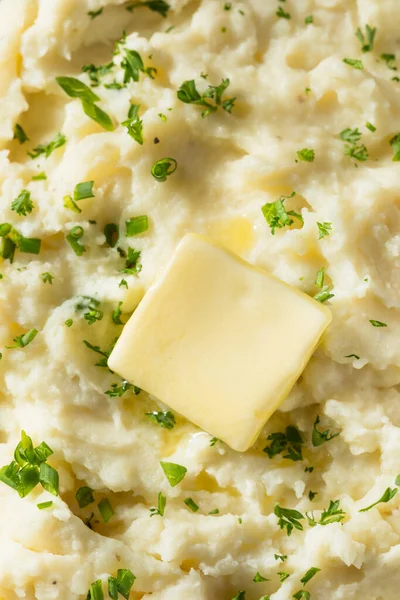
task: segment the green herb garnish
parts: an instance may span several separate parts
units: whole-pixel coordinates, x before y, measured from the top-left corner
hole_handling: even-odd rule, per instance
[[[5,347],[10,349],[18,347],[24,348],[25,347],[30,343],[31,343],[38,333],[38,330],[33,328],[24,334],[17,336],[13,338],[14,346],[7,346]]]
[[[15,126],[13,139],[14,139],[18,140],[21,145],[30,139],[27,135],[22,126],[17,123]]]
[[[160,464],[171,486],[174,487],[180,483],[186,475],[187,471],[186,467],[180,465],[175,463],[160,461]]]
[[[45,272],[41,274],[41,276],[43,283],[47,283],[52,284],[54,278],[53,274],[52,276],[49,272]]]
[[[46,502],[39,503],[38,502],[37,507],[40,511],[41,510],[51,507],[53,505],[53,501],[44,501]]]
[[[70,77],[56,77],[57,82],[67,95],[73,98],[77,98],[81,100],[82,106],[85,113],[90,118],[95,121],[105,129],[112,132],[115,129],[112,121],[108,114],[98,107],[95,103],[101,99],[88,86],[76,78]]]
[[[62,146],[66,143],[67,139],[62,133],[58,133],[53,141],[52,141],[47,144],[40,144],[34,148],[31,152],[28,152],[28,155],[33,159],[38,157],[44,154],[47,159],[53,151]]]
[[[282,457],[295,461],[303,460],[302,451],[302,446],[304,443],[299,431],[295,426],[288,426],[285,433],[279,432],[270,434],[267,439],[271,442],[269,446],[265,447],[263,450],[269,457],[270,459],[286,450],[287,454]]]
[[[360,510],[358,511],[361,512],[366,512],[380,503],[386,503],[390,501],[397,493],[399,489],[395,488],[391,489],[389,486],[385,491],[381,498],[372,504],[367,507]]]
[[[319,235],[318,239],[320,240],[326,236],[330,235],[330,231],[332,230],[332,226],[331,222],[322,222],[324,223],[317,222],[317,226],[319,231]]]
[[[113,516],[114,515],[114,511],[108,499],[104,498],[98,503],[98,507],[103,520],[107,524]]]
[[[217,111],[219,107],[231,114],[236,98],[232,98],[223,100],[223,94],[230,84],[230,79],[222,79],[220,86],[209,86],[201,95],[198,91],[194,80],[188,80],[182,83],[177,93],[178,99],[187,104],[195,104],[206,108],[202,113],[202,117],[204,118]]]
[[[394,154],[392,161],[396,161],[394,162],[400,161],[400,134],[396,134],[395,136],[391,138],[389,143],[392,147]]]
[[[276,574],[278,574],[280,578],[280,582],[282,583],[283,582],[290,577],[290,573],[286,571],[281,571]]]
[[[107,245],[112,248],[114,248],[118,242],[119,238],[119,228],[117,224],[113,223],[110,223],[105,225],[104,229],[104,233],[106,240]]]
[[[142,7],[147,7],[151,10],[158,13],[163,17],[167,17],[167,14],[171,6],[164,0],[146,0],[144,1],[135,1],[128,4],[125,8],[131,13],[135,8]]]
[[[149,222],[147,216],[143,215],[144,216],[139,216],[131,218],[125,222],[126,229],[125,233],[126,237],[131,237],[147,231],[149,227]]]
[[[282,196],[276,201],[271,203],[267,203],[262,206],[261,209],[265,219],[270,227],[272,235],[274,235],[276,229],[292,225],[294,222],[293,217],[299,220],[303,226],[304,222],[303,217],[298,213],[293,210],[291,211],[286,211],[284,204],[285,200],[295,197],[295,192],[292,192],[292,194],[288,196]]]
[[[348,58],[344,58],[343,61],[346,64],[354,68],[354,69],[361,70],[364,68],[363,62],[361,60],[357,59]]]
[[[177,161],[173,158],[168,157],[159,160],[153,165],[151,169],[151,173],[154,178],[157,181],[161,182],[165,182],[169,176],[175,172],[177,168]]]
[[[166,497],[161,493],[163,492],[159,492],[158,495],[158,506],[156,510],[156,508],[152,508],[150,509],[151,517],[156,515],[163,516],[164,516],[164,514],[166,503]]]
[[[189,497],[184,500],[184,502],[192,512],[196,512],[199,510],[199,506],[194,502],[192,498]]]
[[[322,431],[317,430],[317,426],[320,422],[319,416],[317,416],[313,426],[312,437],[312,443],[315,448],[333,439],[339,435],[338,433],[331,434],[329,429]]]
[[[253,579],[253,582],[257,583],[262,582],[268,581],[270,580],[264,577],[258,572],[257,572]]]
[[[307,162],[313,162],[315,157],[315,151],[312,149],[304,148],[301,150],[297,151],[297,155],[299,159],[299,160]]]
[[[66,240],[69,244],[77,256],[82,256],[83,253],[86,252],[86,247],[78,241],[84,236],[84,229],[80,226],[74,226],[70,231],[68,235],[66,235]]]
[[[291,17],[290,13],[286,12],[281,6],[279,6],[276,12],[276,16],[282,18],[289,20]]]
[[[380,328],[385,327],[387,327],[387,324],[383,322],[375,320],[369,320],[372,326]]]
[[[311,567],[300,580],[303,585],[305,585],[321,570],[320,568],[312,567]]]
[[[128,247],[128,252],[125,256],[126,260],[125,264],[125,268],[121,270],[122,273],[129,274],[137,274],[141,271],[142,267],[140,260],[141,255],[141,251],[137,251],[130,247]]]
[[[33,202],[32,204],[30,192],[26,190],[22,190],[16,199],[12,201],[11,206],[11,210],[15,211],[18,215],[22,216],[26,216],[27,214],[31,213],[34,207]]]
[[[135,104],[131,104],[128,113],[128,118],[121,124],[126,127],[128,133],[135,141],[141,145],[143,145],[143,121],[139,117],[138,112],[141,105]]]
[[[299,511],[290,509],[283,508],[276,504],[274,509],[274,513],[278,518],[278,524],[281,530],[282,529],[286,528],[287,535],[290,536],[294,528],[298,530],[303,530],[303,526],[299,521],[305,518]]]
[[[375,35],[377,30],[376,28],[372,28],[367,24],[365,27],[365,33],[364,35],[360,28],[357,28],[356,32],[356,36],[361,43],[362,47],[362,52],[367,52],[372,51],[374,42]]]
[[[171,429],[175,426],[176,422],[174,414],[170,411],[155,411],[151,412],[144,413],[149,419],[158,424],[162,427],[166,429]]]
[[[98,16],[101,15],[104,9],[102,6],[101,8],[96,11],[88,11],[87,14],[92,20]]]
[[[80,508],[84,508],[94,502],[93,489],[87,486],[81,486],[77,491],[75,495],[75,497],[77,501]]]

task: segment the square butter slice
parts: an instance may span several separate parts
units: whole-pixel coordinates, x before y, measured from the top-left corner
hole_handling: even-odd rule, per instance
[[[126,325],[108,361],[109,367],[124,378],[150,393],[189,420],[238,451],[245,451],[253,444],[266,421],[282,402],[305,367],[331,317],[328,309],[305,294],[275,278],[265,271],[250,264],[206,238],[195,234],[188,234],[180,242],[171,261],[146,295]]]

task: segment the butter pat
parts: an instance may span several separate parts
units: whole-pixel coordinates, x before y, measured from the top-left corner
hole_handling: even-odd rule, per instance
[[[245,451],[253,444],[267,420],[282,402],[305,367],[331,317],[328,309],[305,294],[273,277],[268,272],[253,266],[204,237],[189,233],[181,240],[171,261],[157,281],[150,289],[126,325],[108,361],[109,367],[124,378],[150,393],[195,424],[226,443],[235,450]]]

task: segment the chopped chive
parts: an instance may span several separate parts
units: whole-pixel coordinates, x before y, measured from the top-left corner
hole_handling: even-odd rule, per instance
[[[53,505],[53,501],[45,501],[47,502],[38,503],[37,506],[38,509],[41,510],[48,508]]]
[[[113,516],[114,515],[114,511],[108,499],[105,498],[100,501],[98,505],[99,510],[104,522],[108,523]]]
[[[144,232],[148,230],[149,226],[148,217],[145,215],[139,216],[131,218],[125,222],[126,230],[126,234],[125,232],[126,237],[134,236]]]

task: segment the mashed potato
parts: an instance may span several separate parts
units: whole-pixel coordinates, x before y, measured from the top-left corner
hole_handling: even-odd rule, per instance
[[[0,409],[0,465],[9,464],[24,429],[36,445],[44,440],[54,452],[47,461],[59,474],[58,497],[38,485],[24,498],[0,481],[0,599],[84,600],[92,582],[116,576],[118,569],[129,569],[137,576],[129,597],[157,600],[290,600],[396,600],[400,583],[400,497],[394,480],[400,471],[400,234],[398,154],[400,149],[399,92],[395,55],[399,45],[397,0],[171,0],[135,7],[117,0],[2,0],[0,4],[0,142],[1,222],[12,226],[2,240],[2,254],[15,257],[2,259],[0,289],[1,396]],[[203,232],[285,281],[314,296],[322,290],[313,282],[323,266],[334,323],[286,402],[269,421],[255,447],[242,455],[177,416],[168,429],[145,413],[169,410],[142,391],[128,388],[104,366],[105,358],[127,319],[187,231]],[[230,79],[220,101],[204,99],[217,109],[202,118],[203,106],[179,100],[176,93],[183,83],[194,79],[199,93]],[[294,192],[282,205],[301,216],[273,233],[260,208]],[[99,97],[84,109],[81,98],[67,96],[55,77],[79,77]],[[186,467],[185,479],[172,488],[159,465],[162,460]],[[162,182],[152,177],[151,166],[165,157],[175,159],[178,168]],[[148,229],[127,238],[125,222],[137,216],[148,216]],[[81,509],[74,495],[81,486],[90,486],[95,501]],[[80,200],[77,184],[93,180],[92,194]],[[114,513],[106,523],[98,506],[108,501]],[[104,112],[113,123],[105,130],[104,125]],[[295,510],[278,518],[274,511]],[[358,512],[383,498],[382,502],[364,512]],[[44,501],[53,505],[38,511]]]

